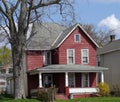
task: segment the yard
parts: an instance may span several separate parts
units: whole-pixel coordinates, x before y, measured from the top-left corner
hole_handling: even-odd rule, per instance
[[[69,100],[58,100],[55,102],[120,102],[120,97],[97,97],[95,98],[84,98]],[[11,97],[10,97],[7,95],[0,95],[0,102],[40,102],[38,100],[32,99],[27,99],[19,100],[15,100]]]

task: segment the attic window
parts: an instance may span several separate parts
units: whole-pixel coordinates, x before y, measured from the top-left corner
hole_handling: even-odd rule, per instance
[[[76,42],[80,42],[80,34],[75,34],[74,37],[74,41]]]

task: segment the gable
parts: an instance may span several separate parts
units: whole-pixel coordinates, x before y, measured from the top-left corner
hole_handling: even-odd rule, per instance
[[[87,37],[96,47],[100,47],[99,46],[92,38],[82,27],[80,24],[75,24],[77,25],[71,26],[71,27],[66,29],[61,33],[57,39],[53,44],[53,47],[51,48],[56,48],[60,46],[72,33],[77,27],[83,32],[86,37],[87,35]]]

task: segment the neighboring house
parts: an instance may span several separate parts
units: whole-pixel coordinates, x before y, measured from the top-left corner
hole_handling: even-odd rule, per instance
[[[12,85],[8,84],[11,83],[9,81],[11,80],[8,81],[7,79],[11,77],[12,77],[12,69],[10,65],[5,65],[7,66],[1,66],[0,69],[0,93],[6,92],[7,90],[8,94],[10,93],[11,95],[11,92],[8,92],[13,89],[11,89]]]
[[[106,71],[105,74],[105,81],[110,85],[111,91],[114,87],[117,88],[119,87],[120,90],[120,77],[119,79],[120,73],[120,38],[119,40],[115,40],[115,35],[111,35],[110,37],[111,41],[107,44],[101,48],[98,49],[97,52],[99,66],[108,67],[109,69],[109,71]]]
[[[97,83],[98,85],[98,75],[100,72],[101,76],[101,81],[104,82],[104,76],[103,72],[108,69],[107,68],[99,67],[96,66],[96,50],[98,46],[98,45],[89,35],[82,27],[80,24],[77,24],[68,28],[64,28],[63,26],[53,23],[44,23],[43,25],[35,24],[33,26],[32,34],[36,33],[31,39],[27,46],[26,53],[26,58],[28,78],[28,95],[30,96],[32,92],[39,88],[46,88],[54,86],[58,88],[58,92],[56,93],[63,94],[67,97],[72,94],[72,98],[76,98],[80,97],[89,96],[94,93],[98,92]]]

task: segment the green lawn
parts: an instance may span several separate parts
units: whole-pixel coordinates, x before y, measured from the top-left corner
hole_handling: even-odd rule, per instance
[[[58,100],[55,102],[120,102],[120,97],[97,97],[95,98],[84,98],[69,100]],[[25,99],[19,100],[15,100],[11,97],[4,95],[0,95],[0,102],[40,102],[38,100],[32,99]]]
[[[95,98],[82,98],[70,100],[66,101],[67,100],[59,100],[56,102],[120,102],[120,96],[119,98],[117,97],[97,97]]]

